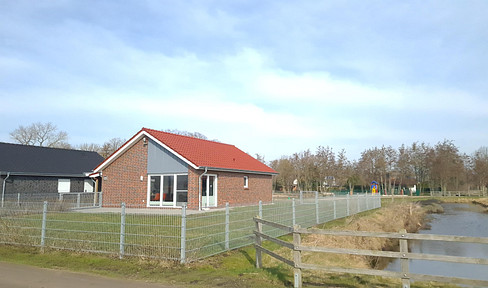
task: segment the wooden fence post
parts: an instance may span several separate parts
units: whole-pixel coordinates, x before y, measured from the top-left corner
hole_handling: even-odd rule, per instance
[[[401,239],[399,240],[400,248],[400,253],[402,253],[401,263],[402,277],[402,288],[410,288],[410,279],[408,275],[409,273],[409,260],[406,254],[408,253],[408,243],[407,239]],[[407,232],[404,228],[399,232],[402,233],[402,237],[405,237]]]
[[[262,239],[260,235],[261,234],[257,234],[255,238],[256,249],[256,268],[260,269],[261,267],[262,269],[262,255],[261,250],[257,247],[259,246],[260,247],[262,243]],[[256,228],[257,232],[260,233],[262,233],[262,224],[259,222],[255,220]]]
[[[293,228],[293,241],[294,247],[293,251],[294,273],[294,288],[302,288],[302,272],[300,267],[301,265],[301,252],[302,251],[298,250],[300,245],[301,245],[301,236],[299,232],[297,231],[300,227],[300,225],[295,225]]]

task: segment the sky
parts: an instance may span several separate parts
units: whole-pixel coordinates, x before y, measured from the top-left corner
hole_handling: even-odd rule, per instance
[[[319,146],[329,146],[337,153],[343,149],[350,160],[358,159],[362,151],[373,147],[410,145],[417,141],[434,145],[444,140],[452,140],[462,153],[470,154],[482,146],[488,146],[488,1],[358,1],[311,1],[209,0],[182,1],[26,0],[0,0],[0,142],[13,142],[9,134],[21,125],[26,126],[36,122],[50,122],[69,135],[69,144],[95,143],[102,144],[112,138],[130,138],[143,127],[160,130],[173,129],[201,133],[212,139],[231,144],[252,155],[259,154],[269,161],[309,149],[313,152]]]

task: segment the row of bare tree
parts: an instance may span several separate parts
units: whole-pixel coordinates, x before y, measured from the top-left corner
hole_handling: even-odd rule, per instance
[[[403,189],[416,185],[417,189],[435,191],[453,191],[478,189],[485,190],[488,184],[488,147],[482,147],[471,155],[462,154],[452,141],[446,140],[433,146],[425,143],[414,142],[409,146],[403,145],[397,149],[388,146],[370,148],[362,152],[359,160],[349,161],[343,150],[336,154],[332,148],[319,146],[315,152],[308,150],[272,161],[269,165],[279,173],[274,180],[275,189],[287,192],[296,190],[325,192],[332,190],[345,189],[350,191],[354,189],[369,190],[371,181],[376,181],[382,192],[387,194],[398,193]]]
[[[56,148],[73,149],[97,152],[106,159],[109,156],[125,143],[126,139],[117,138],[113,138],[101,144],[91,143],[86,143],[78,145],[72,145],[68,143],[68,133],[64,131],[58,131],[57,127],[50,122],[46,123],[37,122],[27,126],[23,126],[21,125],[10,133],[10,137],[18,144]],[[198,132],[191,132],[174,129],[167,129],[161,131],[207,140],[206,136]],[[215,142],[219,140],[211,140]]]
[[[51,123],[44,123],[38,122],[27,126],[20,126],[10,133],[11,138],[17,143],[25,145],[41,146],[46,147],[56,148],[73,149],[89,151],[93,151],[98,153],[105,158],[109,156],[122,145],[125,143],[125,139],[113,138],[101,144],[91,143],[86,143],[74,146],[68,143],[68,134],[64,131],[59,131],[55,125]]]

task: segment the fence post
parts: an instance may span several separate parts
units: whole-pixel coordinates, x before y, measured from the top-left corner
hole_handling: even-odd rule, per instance
[[[63,195],[62,193],[61,193],[59,193],[59,201],[62,202],[63,202],[63,198],[64,200]]]
[[[20,193],[16,193],[18,194],[17,201],[17,206],[20,206],[20,197],[21,199]]]
[[[359,193],[357,196],[357,213],[360,213],[360,206]]]
[[[183,205],[182,207],[181,222],[181,235],[180,254],[180,263],[183,264],[186,262],[186,209],[187,209],[186,205]]]
[[[81,204],[81,193],[78,193],[77,196],[77,208],[80,208]]]
[[[40,242],[41,248],[41,253],[44,253],[45,244],[46,232],[47,216],[48,202],[44,200],[43,207],[42,225],[41,228],[41,244]]]
[[[230,216],[229,203],[227,202],[225,206],[226,208],[225,213],[225,250],[229,250],[230,234]]]
[[[261,219],[263,218],[263,209],[262,202],[260,199],[259,203],[259,207],[258,214]]]
[[[365,197],[366,205],[366,210],[369,210],[369,199],[370,197],[367,193],[366,195],[366,199]]]
[[[316,220],[316,224],[320,224],[319,213],[319,206],[318,195],[318,191],[315,191],[315,208]]]
[[[295,198],[292,198],[292,226],[295,226],[296,224],[296,211]]]
[[[303,191],[301,191],[300,190],[299,195],[300,204],[303,204]]]
[[[346,202],[347,216],[350,216],[350,197],[348,193],[347,195]]]
[[[262,233],[262,224],[259,222],[255,220],[256,229],[259,234],[256,235],[255,239],[256,261],[256,268],[260,269],[261,267],[262,269],[262,253],[260,249],[262,243],[262,239],[260,234]]]
[[[297,231],[300,227],[300,225],[294,225],[293,230],[293,243],[294,247],[293,251],[294,273],[294,288],[301,288],[302,286],[302,281],[301,260],[301,252],[299,248],[301,244],[301,236],[299,232]]]
[[[409,260],[406,254],[408,253],[408,244],[407,239],[400,239],[400,253],[402,253],[401,263],[402,277],[402,288],[410,288],[410,278],[408,277],[409,271]],[[407,230],[403,229],[399,232],[402,233],[402,237],[405,237],[406,231]]]
[[[99,202],[99,207],[102,207],[102,203],[103,199],[102,200],[103,194],[104,193],[100,191],[98,195],[99,199],[98,198]]]
[[[334,219],[337,219],[337,211],[336,204],[336,200],[334,197],[333,202],[333,209],[334,209],[333,211]]]
[[[125,236],[125,225],[126,211],[125,213],[126,204],[123,202],[121,205],[121,218],[120,235],[119,254],[119,258],[122,259],[124,255]]]

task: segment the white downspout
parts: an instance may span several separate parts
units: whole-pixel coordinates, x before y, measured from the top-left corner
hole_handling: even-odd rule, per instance
[[[3,209],[4,205],[4,197],[5,193],[6,181],[9,177],[10,176],[10,172],[7,172],[6,178],[3,181],[2,195],[1,202],[1,206]]]
[[[203,176],[207,173],[208,167],[205,167],[205,171],[199,176],[199,189],[198,193],[199,197],[199,211],[203,210],[202,209],[202,180],[201,180]]]

